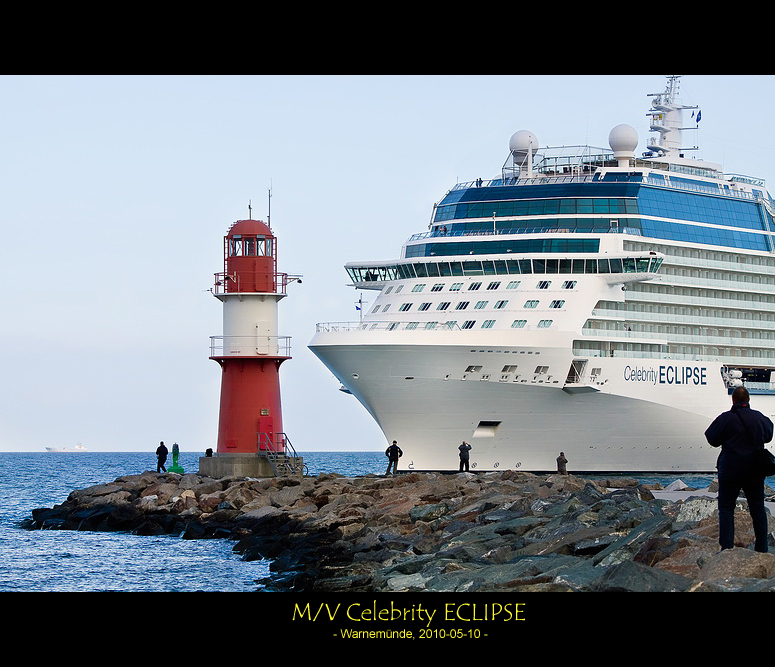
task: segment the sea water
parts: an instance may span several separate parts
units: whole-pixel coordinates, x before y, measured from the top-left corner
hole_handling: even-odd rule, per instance
[[[261,591],[257,581],[270,575],[267,561],[244,561],[232,551],[233,541],[221,539],[185,540],[176,535],[160,536],[140,536],[124,533],[46,530],[28,530],[22,526],[34,508],[51,507],[64,501],[71,491],[114,480],[118,477],[155,469],[154,453],[76,452],[0,453],[0,591],[80,592],[93,591],[181,592],[188,591],[233,592]],[[332,472],[346,475],[385,474],[386,460],[383,452],[301,452],[310,475]],[[179,462],[186,472],[197,472],[200,453],[181,452]],[[681,477],[688,484],[699,488],[708,484],[712,477]],[[660,477],[642,479],[667,484],[676,477]]]

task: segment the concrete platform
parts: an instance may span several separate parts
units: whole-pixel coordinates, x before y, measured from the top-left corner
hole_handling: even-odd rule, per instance
[[[217,454],[211,457],[199,457],[199,474],[218,479],[225,477],[245,477],[264,478],[277,476],[271,462],[267,457],[254,454]],[[300,456],[289,460],[300,468],[303,462]]]

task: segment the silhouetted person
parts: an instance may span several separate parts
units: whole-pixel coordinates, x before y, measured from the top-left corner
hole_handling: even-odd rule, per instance
[[[386,449],[385,454],[389,460],[387,469],[385,474],[389,475],[392,467],[394,476],[397,471],[397,466],[398,460],[402,455],[402,451],[395,440],[394,440],[390,446]]]
[[[556,460],[557,464],[557,470],[559,474],[567,474],[567,465],[568,461],[563,452],[560,453]]]
[[[162,441],[156,451],[157,459],[157,473],[162,472],[166,472],[165,464],[166,462],[168,451],[163,442]]]
[[[722,550],[734,547],[734,509],[740,490],[744,492],[753,524],[755,536],[755,551],[768,552],[767,537],[768,532],[767,517],[764,505],[764,473],[756,463],[756,451],[764,448],[764,443],[771,441],[773,437],[773,422],[767,417],[749,406],[750,397],[745,387],[737,387],[732,395],[732,409],[718,416],[706,430],[705,437],[710,445],[722,449],[717,461],[718,477],[719,543]]]
[[[469,471],[469,453],[472,447],[467,442],[463,441],[461,445],[458,447],[459,451],[460,464],[459,471]]]

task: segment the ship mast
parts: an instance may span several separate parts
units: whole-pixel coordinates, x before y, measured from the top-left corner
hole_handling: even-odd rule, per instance
[[[682,147],[682,130],[695,129],[683,127],[683,109],[697,109],[697,106],[686,106],[678,103],[679,83],[681,75],[667,76],[668,80],[665,92],[648,95],[655,98],[652,101],[652,107],[648,113],[651,117],[650,130],[658,133],[656,137],[651,137],[647,146],[648,150],[656,152],[661,156],[671,158],[682,157],[681,152],[689,150],[699,150],[695,147]]]

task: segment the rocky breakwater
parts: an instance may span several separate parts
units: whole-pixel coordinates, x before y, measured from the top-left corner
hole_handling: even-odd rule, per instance
[[[655,498],[650,490],[626,479],[620,489],[571,475],[544,476],[508,471],[491,473],[426,474],[408,473],[386,478],[376,476],[348,477],[332,474],[303,478],[248,479],[212,479],[195,474],[149,473],[121,477],[112,482],[72,492],[63,504],[33,511],[26,528],[132,532],[143,535],[174,534],[184,539],[222,538],[234,540],[234,550],[246,560],[270,559],[273,576],[259,583],[267,591],[331,592],[682,591],[775,591],[775,554],[757,554],[747,548],[754,538],[744,499],[740,499],[736,516],[738,547],[718,553],[716,499],[697,495],[675,502]]]

